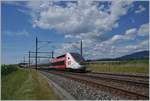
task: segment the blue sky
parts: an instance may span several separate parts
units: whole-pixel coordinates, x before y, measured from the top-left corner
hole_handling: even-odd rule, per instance
[[[35,37],[38,37],[39,40],[47,40],[53,42],[38,51],[50,51],[54,50],[56,56],[63,54],[67,52],[79,52],[80,46],[79,42],[82,38],[83,42],[83,55],[86,59],[109,58],[117,57],[135,52],[149,49],[148,45],[149,45],[149,1],[120,1],[114,1],[110,2],[106,1],[100,1],[96,2],[88,1],[86,3],[81,1],[68,2],[62,1],[63,2],[41,1],[23,1],[17,2],[13,1],[9,2],[3,1],[1,6],[2,26],[1,34],[2,40],[2,63],[8,64],[21,62],[24,56],[28,56],[27,52],[30,50],[35,52]]]

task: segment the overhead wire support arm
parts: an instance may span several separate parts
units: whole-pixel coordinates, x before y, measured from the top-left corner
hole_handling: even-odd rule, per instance
[[[40,42],[44,42],[51,43],[51,41],[37,41]]]
[[[37,58],[50,58],[52,57],[42,57],[38,56]],[[37,57],[29,57],[31,58],[35,58]]]
[[[38,51],[37,53],[52,53],[50,52],[40,52]],[[37,52],[29,52],[31,53],[35,53]]]

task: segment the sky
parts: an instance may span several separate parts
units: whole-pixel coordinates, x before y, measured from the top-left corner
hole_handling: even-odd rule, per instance
[[[108,1],[97,1],[87,0],[86,2],[82,0],[74,1],[50,1],[38,0],[34,1],[1,1],[1,38],[2,64],[13,64],[18,63],[23,61],[23,57],[25,56],[27,62],[29,49],[31,51],[35,51],[35,38],[37,37],[39,41],[50,41],[50,43],[39,43],[39,47],[42,47],[37,51],[47,51],[49,52],[54,51],[54,56],[58,56],[63,54],[67,52],[76,52],[80,53],[80,41],[83,40],[83,55],[85,59],[92,59],[113,58],[118,57],[136,52],[145,50],[149,50],[149,1],[118,0]],[[51,54],[47,54],[45,55],[51,56]]]

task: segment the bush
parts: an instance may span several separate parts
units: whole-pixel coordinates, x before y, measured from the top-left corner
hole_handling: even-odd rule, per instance
[[[1,68],[1,75],[4,76],[2,75],[7,75],[12,72],[17,70],[18,69],[17,66],[13,65],[2,65]]]

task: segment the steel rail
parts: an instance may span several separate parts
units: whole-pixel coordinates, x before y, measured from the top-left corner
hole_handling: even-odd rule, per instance
[[[101,76],[97,75],[85,74],[78,73],[76,74],[81,76],[88,77],[98,79],[105,79],[110,80],[123,82],[135,84],[142,85],[146,87],[149,87],[149,82],[144,80],[136,80],[138,79],[130,80],[126,79],[128,78],[122,78],[124,79],[120,78],[116,77],[117,78],[113,77],[109,77],[100,75]],[[77,75],[75,74],[71,73],[73,75]],[[69,74],[70,74],[70,73],[69,72]]]

